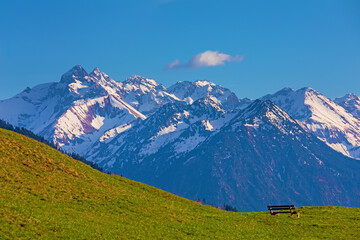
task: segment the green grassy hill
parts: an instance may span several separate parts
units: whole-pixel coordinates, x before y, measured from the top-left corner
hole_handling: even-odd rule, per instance
[[[69,239],[318,239],[322,238],[345,239],[357,239],[360,235],[360,209],[336,207],[301,207],[302,213],[301,218],[291,218],[286,214],[276,217],[267,212],[253,213],[237,213],[224,211],[190,201],[152,187],[117,176],[104,174],[45,145],[16,133],[0,129],[0,239],[52,239],[56,238]]]

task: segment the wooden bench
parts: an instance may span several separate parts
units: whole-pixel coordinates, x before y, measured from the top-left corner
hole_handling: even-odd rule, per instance
[[[292,218],[293,215],[297,215],[298,219],[300,216],[300,212],[302,211],[296,211],[294,205],[279,205],[277,206],[267,206],[269,211],[270,211],[270,214],[273,215],[277,216],[283,213],[290,213]]]

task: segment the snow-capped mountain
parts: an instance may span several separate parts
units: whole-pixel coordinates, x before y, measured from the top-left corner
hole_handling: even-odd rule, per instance
[[[80,66],[76,66],[62,76],[60,82],[39,85],[31,89],[27,88],[21,93],[12,98],[0,102],[0,118],[1,118],[17,126],[27,128],[35,133],[43,136],[47,139],[52,140],[64,150],[83,154],[92,143],[98,140],[105,132],[133,121],[138,118],[145,119],[146,117],[127,103],[122,100],[122,84],[118,83],[102,72],[97,68],[89,74]]]
[[[124,100],[139,111],[148,116],[152,114],[158,110],[163,105],[171,102],[182,101],[173,94],[169,93],[163,85],[158,83],[152,79],[150,79],[135,75],[133,75],[122,83],[123,84]]]
[[[221,106],[217,105],[216,100],[211,97],[199,99],[190,105],[184,102],[176,102],[167,104],[162,107],[154,114],[149,117],[140,124],[118,135],[109,141],[99,142],[92,146],[91,150],[87,156],[88,159],[103,165],[106,169],[120,171],[127,165],[139,164],[145,162],[159,162],[158,158],[164,158],[166,155],[166,164],[171,164],[173,160],[177,158],[181,155],[190,151],[205,140],[209,136],[222,127],[230,118],[234,113],[227,113]]]
[[[347,156],[355,158],[360,158],[360,120],[335,102],[310,88],[303,88],[296,91],[289,88],[285,88],[273,94],[264,96],[262,99],[266,100],[270,100],[287,112],[291,117],[297,120],[302,127],[312,133],[331,147]]]
[[[183,82],[178,82],[169,88],[169,92],[173,94],[182,100],[190,104],[199,99],[206,97],[211,96],[218,101],[217,104],[221,104],[226,110],[231,110],[235,109],[239,107],[243,108],[250,104],[252,100],[248,99],[241,100],[237,98],[235,94],[228,89],[205,80],[198,80],[194,82],[185,81]]]
[[[300,205],[331,205],[360,206],[358,175],[360,161],[351,159],[345,156],[360,158],[360,121],[358,115],[359,98],[354,95],[348,95],[334,102],[312,89],[304,88],[297,91],[287,88],[274,94],[265,96],[263,100],[239,99],[228,89],[207,81],[179,82],[168,88],[151,79],[135,75],[122,82],[115,81],[96,67],[89,75],[81,66],[76,66],[61,77],[61,81],[28,88],[14,97],[0,102],[0,117],[16,126],[24,127],[55,142],[65,151],[78,153],[97,163],[105,169],[161,188],[191,199],[204,198],[215,204],[230,204],[242,210],[260,210],[269,203],[291,202]]]
[[[336,103],[341,106],[358,119],[360,119],[360,97],[352,93],[351,93],[340,98],[336,98],[334,101]]]
[[[144,120],[142,125],[138,125],[119,135],[107,144],[105,148],[99,145],[93,148],[94,159],[100,159],[99,163],[107,169],[129,177],[191,199],[201,198],[216,204],[228,203],[244,211],[260,210],[269,203],[291,202],[300,205],[333,205],[360,206],[359,189],[357,173],[360,166],[360,162],[346,157],[330,148],[304,129],[284,111],[269,101],[257,100],[246,108],[237,112],[227,113],[212,101],[200,99],[192,105],[180,104],[169,104],[162,107],[158,113]],[[198,113],[208,112],[206,116]]]
[[[153,114],[161,107],[169,103],[185,102],[183,96],[179,98],[162,85],[151,79],[135,75],[122,82],[115,81],[96,67],[89,75],[79,64],[61,76],[60,82],[39,85],[32,88],[27,88],[21,93],[12,98],[0,102],[0,117],[16,126],[27,128],[35,133],[44,136],[47,140],[52,140],[65,151],[86,155],[88,151],[94,143],[111,139],[120,133],[129,129],[136,123],[135,119],[144,119]],[[238,98],[229,90],[203,80],[204,84],[195,83],[196,87],[203,89],[202,85],[209,85],[208,91],[200,91],[195,89],[196,98],[192,95],[195,100],[206,97],[210,98],[218,104],[228,106],[232,101],[239,102]],[[241,102],[244,105],[248,104],[251,100],[247,99]]]

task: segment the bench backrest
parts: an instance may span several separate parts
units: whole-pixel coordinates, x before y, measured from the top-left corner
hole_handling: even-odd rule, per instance
[[[286,210],[290,210],[292,212],[295,208],[295,206],[293,205],[279,205],[275,206],[267,206],[268,210],[270,210],[270,212],[275,211],[273,210],[277,211]]]
[[[275,206],[267,206],[269,210],[271,207],[272,209],[279,208],[283,208],[287,209],[291,208],[295,208],[295,206],[293,205],[275,205],[277,206],[273,205]]]

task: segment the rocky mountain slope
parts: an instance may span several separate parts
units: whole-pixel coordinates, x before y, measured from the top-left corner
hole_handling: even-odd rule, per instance
[[[290,202],[300,205],[331,205],[360,206],[360,200],[357,172],[360,166],[360,162],[346,157],[330,148],[316,137],[306,131],[284,111],[269,101],[257,100],[248,107],[235,113],[226,113],[214,105],[208,108],[210,114],[206,118],[208,122],[194,116],[190,106],[184,105],[175,107],[169,104],[160,109],[164,114],[154,115],[145,120],[143,124],[119,135],[105,146],[96,146],[93,152],[101,151],[94,155],[93,160],[98,159],[105,168],[131,178],[191,199],[202,198],[214,203],[226,202],[244,211],[257,210],[269,203],[283,203]],[[184,115],[184,111],[189,113]]]
[[[339,98],[337,98],[333,101],[335,102],[339,105],[341,106],[358,119],[360,119],[360,97],[352,93],[351,93]]]
[[[14,97],[9,99],[0,101],[0,117],[14,125],[27,128],[35,133],[43,136],[47,139],[52,140],[65,151],[86,155],[93,144],[107,140],[130,128],[139,120],[143,120],[154,113],[162,106],[168,103],[186,102],[190,105],[193,101],[187,102],[183,96],[178,97],[154,80],[134,75],[123,82],[116,82],[97,68],[89,74],[80,66],[75,66],[61,77],[60,82],[39,85],[32,88],[28,88]],[[224,102],[224,106],[237,106],[241,101],[229,90],[208,82],[206,83],[217,91],[212,91],[209,86],[208,92],[202,84],[195,84],[190,90],[197,93],[191,96],[196,100],[204,97],[210,97],[220,105]],[[173,85],[173,89],[177,89],[181,82]]]
[[[115,81],[97,68],[88,74],[81,66],[76,66],[61,77],[60,82],[39,85],[25,90],[14,97],[0,102],[0,118],[20,127],[24,127],[54,142],[67,152],[75,152],[98,164],[105,169],[161,188],[191,199],[204,198],[211,202],[219,204],[228,203],[242,210],[257,210],[266,203],[295,203],[299,205],[330,205],[359,206],[359,180],[356,174],[359,170],[359,161],[347,157],[360,158],[360,120],[357,115],[358,99],[354,94],[332,101],[311,88],[303,88],[296,91],[286,88],[274,94],[264,96],[261,100],[239,99],[228,89],[207,81],[179,82],[168,88],[151,79],[134,75],[123,82]]]
[[[180,99],[190,104],[199,99],[210,96],[215,97],[213,98],[218,100],[217,104],[221,104],[225,110],[232,110],[245,104],[246,104],[248,99],[241,100],[237,98],[237,96],[228,89],[222,87],[211,82],[205,80],[201,81],[202,80],[198,80],[194,82],[184,81],[186,82],[179,82],[170,87],[169,91]]]
[[[168,92],[166,88],[162,85],[151,79],[150,79],[135,75],[122,82],[122,90],[124,93],[124,101],[128,103],[142,113],[147,116],[151,115],[159,109],[162,105],[175,102],[180,101],[176,96]]]
[[[348,111],[330,99],[310,88],[303,88],[296,91],[290,88],[286,88],[274,94],[264,96],[262,99],[266,100],[270,100],[286,111],[289,115],[298,121],[298,122],[303,128],[312,133],[331,147],[347,156],[355,158],[360,158],[360,119],[355,117],[352,113],[351,109]]]
[[[181,155],[193,150],[196,146],[203,142],[207,137],[220,129],[226,122],[230,120],[234,113],[228,113],[220,106],[216,104],[216,100],[212,97],[208,97],[199,99],[190,105],[184,102],[178,102],[171,104],[167,104],[162,107],[154,114],[127,131],[122,133],[111,139],[103,142],[97,142],[86,156],[90,160],[104,165],[107,169],[118,172],[126,165],[136,168],[136,165],[145,162],[154,162],[155,165],[160,163],[155,156],[159,157],[166,161],[166,164],[170,164]],[[157,169],[161,172],[163,168],[158,166]]]
[[[94,141],[98,141],[101,136],[106,132],[116,127],[127,125],[132,121],[138,118],[145,119],[146,117],[123,100],[123,93],[121,90],[121,85],[113,80],[105,74],[101,72],[97,68],[89,74],[80,66],[76,66],[62,76],[60,82],[38,85],[31,89],[27,88],[22,92],[14,97],[0,102],[0,117],[14,125],[27,128],[35,133],[43,136],[47,139],[52,140],[65,151],[74,152],[83,154]]]

